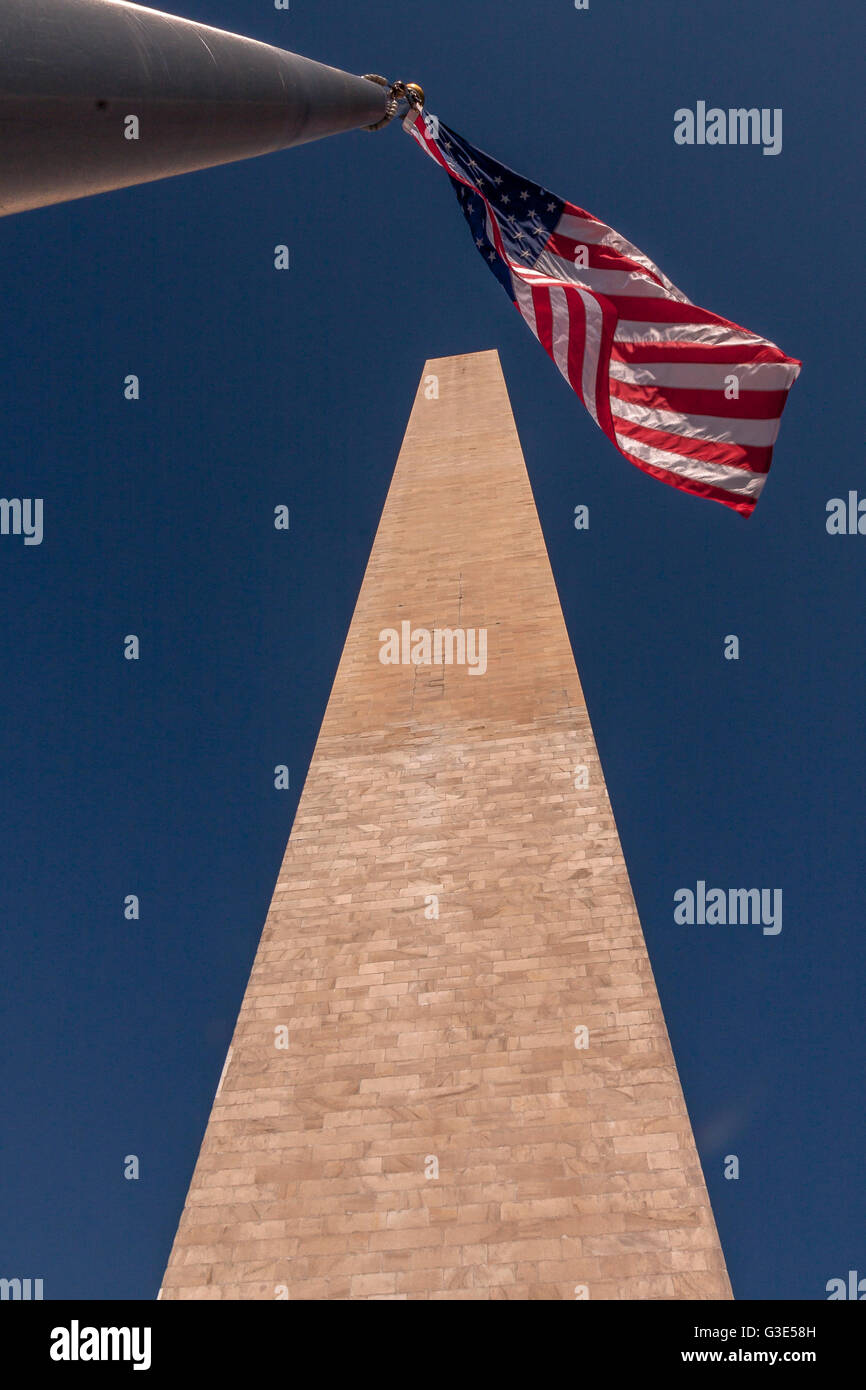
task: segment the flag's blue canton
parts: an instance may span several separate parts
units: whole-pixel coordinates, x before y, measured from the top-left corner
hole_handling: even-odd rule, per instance
[[[563,200],[476,149],[440,122],[438,144],[465,176],[479,188],[496,213],[506,254],[513,261],[532,268],[561,216],[564,206]],[[498,254],[486,228],[487,212],[482,198],[457,180],[451,180],[478,249],[511,299],[515,298],[509,270]]]

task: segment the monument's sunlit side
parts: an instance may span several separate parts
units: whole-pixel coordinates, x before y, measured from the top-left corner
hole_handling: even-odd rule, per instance
[[[0,7],[0,214],[9,214],[263,154],[380,122],[386,110],[389,91],[365,79],[253,40],[119,0],[2,0]]]
[[[381,520],[163,1284],[163,1299],[727,1299],[731,1293],[709,1200],[497,354],[485,352],[427,362]]]

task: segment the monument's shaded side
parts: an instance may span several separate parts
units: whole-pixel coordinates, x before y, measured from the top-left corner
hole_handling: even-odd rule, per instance
[[[709,1299],[731,1297],[720,1245],[496,351],[428,361],[424,371],[165,1276],[162,1298]]]

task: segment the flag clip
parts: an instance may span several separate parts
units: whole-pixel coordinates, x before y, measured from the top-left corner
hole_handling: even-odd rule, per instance
[[[388,99],[385,114],[378,122],[363,128],[371,132],[381,130],[396,114],[401,100],[405,100],[407,104],[406,116],[414,119],[421,111],[425,98],[424,90],[418,83],[398,81],[391,83],[379,74],[363,74],[364,78],[389,89]]]

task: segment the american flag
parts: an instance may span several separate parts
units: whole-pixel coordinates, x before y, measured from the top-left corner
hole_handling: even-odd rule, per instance
[[[720,502],[743,515],[750,515],[765,483],[787,394],[802,365],[773,343],[691,303],[643,253],[606,224],[479,151],[435,117],[425,112],[409,112],[403,125],[429,155],[448,172],[477,247],[505,291],[595,421],[625,458],[648,474],[681,490]]]

